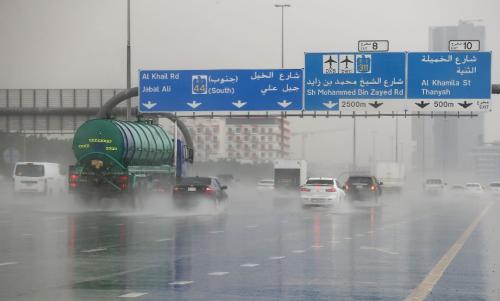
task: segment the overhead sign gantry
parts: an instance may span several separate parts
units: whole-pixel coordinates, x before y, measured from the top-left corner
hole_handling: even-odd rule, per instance
[[[406,82],[405,53],[401,52],[393,53],[305,53],[305,110],[320,111],[324,110],[337,111],[350,111],[389,110],[396,111],[405,109]]]
[[[408,89],[409,109],[413,111],[489,111],[491,94],[491,52],[416,52],[408,54]]]
[[[139,89],[140,111],[144,113],[163,112],[171,112],[232,111],[279,111],[302,110],[302,91],[303,71],[299,69],[267,69],[263,70],[139,70],[140,84]]]

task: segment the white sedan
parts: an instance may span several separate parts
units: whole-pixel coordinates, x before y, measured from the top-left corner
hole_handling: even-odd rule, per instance
[[[340,187],[337,180],[333,178],[325,177],[319,177],[317,178],[308,178],[305,185],[301,186],[300,191],[300,195],[303,206],[327,206],[338,205],[345,197],[345,193]]]

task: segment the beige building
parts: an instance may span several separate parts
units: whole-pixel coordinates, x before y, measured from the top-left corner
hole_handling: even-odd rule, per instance
[[[290,129],[288,120],[283,119],[283,145],[281,142],[281,122],[279,118],[229,118],[225,119],[217,118],[210,119],[202,118],[197,118],[193,119],[183,119],[188,127],[192,136],[195,147],[195,154],[196,160],[203,161],[233,160],[245,163],[260,163],[271,162],[275,159],[280,158],[283,150],[283,157],[286,158],[290,155]]]

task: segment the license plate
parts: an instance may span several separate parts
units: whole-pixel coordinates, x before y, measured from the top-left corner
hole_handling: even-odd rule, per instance
[[[361,185],[356,185],[355,187],[358,189],[361,189],[365,186]]]
[[[188,187],[187,191],[192,192],[193,192],[197,191],[196,187]]]

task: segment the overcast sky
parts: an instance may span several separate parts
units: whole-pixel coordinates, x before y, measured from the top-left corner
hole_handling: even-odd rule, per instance
[[[126,83],[126,0],[0,0],[0,88],[123,88]],[[279,1],[265,0],[131,0],[132,16],[132,86],[137,85],[137,69],[280,68],[281,11],[273,6]],[[495,55],[500,48],[498,13],[500,9],[500,0],[417,0],[340,1],[324,0],[288,0],[292,7],[286,10],[285,25],[285,66],[291,68],[303,68],[304,52],[325,51],[355,51],[359,39],[390,39],[390,51],[428,51],[428,26],[457,25],[459,20],[481,19],[487,30],[487,50],[493,50],[493,83],[500,83],[500,56]],[[360,161],[367,161],[372,149],[372,134],[377,134],[377,158],[390,160],[393,132],[393,119],[359,120],[360,148]],[[336,137],[341,140],[341,151],[337,142],[324,143],[331,136],[319,135],[310,139],[309,153],[319,159],[328,158],[332,154],[321,149],[335,148],[338,161],[350,159],[350,129],[336,132]],[[322,128],[351,128],[352,120],[293,119],[293,130],[300,131]],[[486,119],[486,140],[500,140],[500,111],[497,107]],[[409,158],[410,148],[410,120],[401,120],[400,141],[404,144],[403,155]]]

